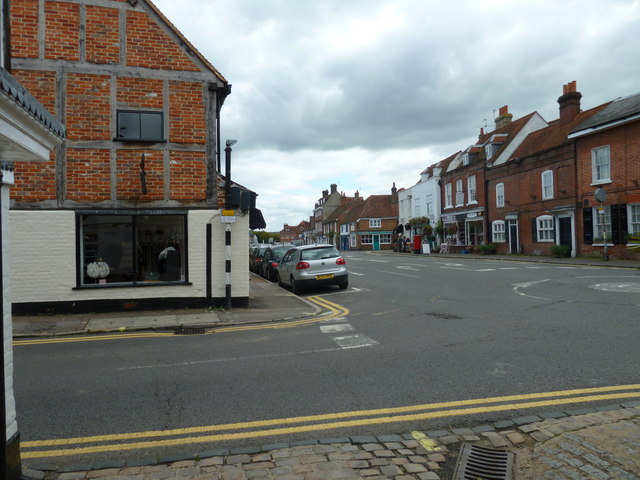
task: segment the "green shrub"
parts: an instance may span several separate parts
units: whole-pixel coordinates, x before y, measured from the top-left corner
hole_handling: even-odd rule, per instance
[[[571,247],[570,247],[566,245],[555,245],[551,247],[551,253],[556,257],[569,257],[571,252]]]
[[[484,245],[479,245],[478,248],[479,253],[483,255],[492,255],[496,254],[497,250],[497,246],[495,244],[491,243],[490,244]]]

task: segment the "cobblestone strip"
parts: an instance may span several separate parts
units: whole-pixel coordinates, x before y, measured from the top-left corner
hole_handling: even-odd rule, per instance
[[[419,442],[411,435],[359,436],[266,445],[259,447],[213,450],[201,453],[197,459],[176,458],[155,464],[152,460],[132,462],[125,466],[114,463],[93,466],[79,465],[53,471],[39,470],[38,464],[24,465],[25,477],[37,480],[87,480],[94,479],[139,480],[190,479],[203,480],[318,480],[348,479],[440,480],[439,472],[444,462],[452,460],[461,442],[478,443],[485,446],[512,450],[516,452],[531,451],[535,479],[541,478],[554,480],[581,479],[610,479],[640,480],[640,404],[631,403],[625,408],[584,409],[571,416],[566,412],[553,412],[536,416],[520,417],[474,428],[461,428],[425,431],[428,442]],[[430,448],[434,441],[437,447]]]

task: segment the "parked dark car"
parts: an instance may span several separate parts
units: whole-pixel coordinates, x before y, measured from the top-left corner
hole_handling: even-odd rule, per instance
[[[255,273],[261,274],[261,269],[262,257],[269,245],[265,244],[261,244],[254,247],[250,250],[249,261],[249,270]]]
[[[261,267],[262,269],[260,273],[264,277],[273,282],[277,281],[278,270],[278,266],[285,252],[293,246],[291,245],[271,245],[266,250],[262,258]]]
[[[348,272],[345,260],[338,252],[334,246],[326,244],[327,245],[308,245],[290,248],[285,254],[278,268],[278,281],[281,286],[289,286],[294,293],[299,293],[301,288],[310,286],[331,285],[336,285],[345,290],[348,286]]]

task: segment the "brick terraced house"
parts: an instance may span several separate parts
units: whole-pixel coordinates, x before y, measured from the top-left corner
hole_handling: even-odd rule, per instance
[[[578,212],[580,220],[578,224],[578,243],[582,255],[603,254],[605,243],[608,249],[607,255],[640,259],[640,92],[610,102],[594,115],[574,127],[567,136],[575,142],[577,176]],[[605,194],[601,201],[595,196],[598,190]]]
[[[469,249],[487,243],[487,208],[488,196],[495,195],[498,206],[503,206],[504,193],[499,183],[492,193],[486,189],[485,178],[487,168],[503,164],[525,139],[528,134],[548,125],[536,111],[516,120],[512,120],[513,116],[508,110],[508,106],[499,109],[499,117],[495,120],[496,128],[487,134],[482,130],[477,142],[455,156],[441,176],[441,200],[445,242],[453,249]]]
[[[580,110],[581,95],[576,89],[576,81],[563,86],[563,94],[559,99],[559,119],[549,122],[549,126],[529,134],[505,162],[487,169],[486,174],[488,189],[488,215],[489,235],[488,242],[496,244],[498,253],[522,253],[551,256],[554,245],[567,246],[569,256],[576,256],[578,251],[577,228],[575,149],[573,141],[567,138],[567,134],[575,127],[603,109],[604,105],[585,111]]]
[[[149,0],[11,0],[13,75],[66,126],[67,139],[44,163],[15,162],[15,184],[11,197],[11,225],[14,235],[12,287],[15,313],[199,306],[223,302],[225,295],[225,230],[220,218],[220,119],[221,108],[231,86]],[[248,303],[248,216],[238,211],[237,222],[232,225],[232,296],[234,306]]]

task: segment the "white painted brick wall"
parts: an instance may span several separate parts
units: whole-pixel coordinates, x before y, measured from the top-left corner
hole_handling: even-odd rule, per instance
[[[11,247],[11,288],[14,302],[46,302],[103,299],[118,299],[200,297],[206,297],[206,222],[212,222],[213,259],[212,264],[212,296],[225,297],[225,246],[224,225],[220,223],[218,211],[194,210],[188,212],[188,236],[189,280],[192,286],[173,286],[145,288],[120,288],[73,290],[76,285],[76,260],[75,213],[71,211],[10,211]],[[249,247],[248,231],[249,215],[237,215],[237,223],[232,225],[232,297],[249,297],[248,253]]]
[[[0,213],[1,218],[2,238],[2,253],[3,277],[2,281],[3,289],[2,293],[3,297],[3,310],[2,314],[3,322],[3,334],[4,344],[3,349],[4,353],[3,364],[5,376],[5,383],[6,433],[5,440],[10,438],[17,433],[16,411],[13,387],[13,360],[12,327],[11,307],[10,268],[9,260],[11,239],[9,229],[9,185],[1,185],[0,190],[2,209]]]

